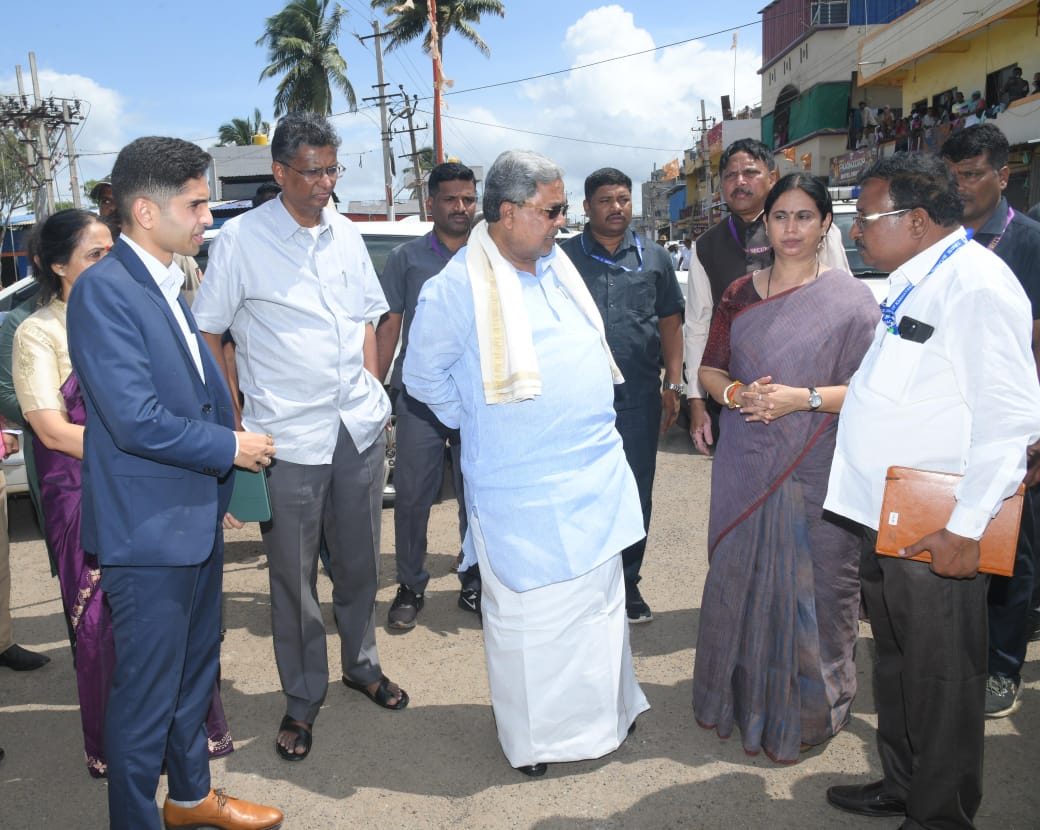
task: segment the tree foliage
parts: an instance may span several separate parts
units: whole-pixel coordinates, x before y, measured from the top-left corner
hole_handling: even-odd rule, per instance
[[[327,115],[332,112],[332,91],[334,87],[344,93],[351,111],[357,110],[355,91],[346,75],[347,63],[338,50],[337,41],[345,11],[335,0],[291,0],[285,8],[265,21],[265,32],[255,43],[267,47],[269,65],[261,71],[259,80],[280,78],[274,101],[274,113],[276,117],[291,111],[312,111]]]
[[[259,108],[255,108],[252,119],[246,118],[233,118],[228,122],[220,125],[218,132],[219,146],[244,146],[251,145],[253,141],[253,136],[258,134],[267,135],[270,130],[270,124],[263,120]]]
[[[13,129],[0,130],[0,217],[4,225],[16,209],[28,206],[36,183],[31,167],[27,163],[24,148]]]
[[[453,31],[472,44],[486,57],[490,57],[490,48],[479,35],[473,25],[479,23],[483,15],[493,15],[505,18],[504,4],[498,0],[436,0],[437,34],[437,48],[443,58],[444,38]],[[389,25],[390,37],[387,43],[387,52],[410,42],[422,38],[424,51],[431,52],[431,33],[429,25],[429,9],[427,0],[371,0],[371,7],[382,11],[391,17]]]

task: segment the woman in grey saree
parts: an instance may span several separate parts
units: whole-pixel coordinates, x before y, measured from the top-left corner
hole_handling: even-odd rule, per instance
[[[828,191],[814,177],[791,173],[774,186],[764,208],[774,256],[773,266],[736,280],[725,293],[714,318],[699,377],[707,392],[724,405],[713,469],[709,530],[709,568],[702,599],[695,664],[693,700],[696,722],[726,738],[737,724],[747,753],[763,751],[776,762],[797,762],[800,750],[825,742],[845,725],[856,688],[854,657],[859,602],[858,538],[823,515],[822,507],[845,388],[871,341],[880,312],[868,288],[843,270],[820,271],[816,253],[832,219]]]

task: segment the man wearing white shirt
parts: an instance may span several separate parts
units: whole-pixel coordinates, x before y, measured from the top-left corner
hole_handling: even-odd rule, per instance
[[[280,458],[267,475],[273,520],[262,528],[270,569],[273,641],[287,708],[276,739],[276,752],[287,761],[302,760],[310,751],[312,726],[327,692],[328,674],[325,628],[316,592],[318,552],[323,530],[330,553],[334,615],[340,637],[343,683],[386,709],[403,709],[409,696],[382,674],[375,643],[375,616],[385,438],[391,404],[374,374],[377,363],[374,324],[388,307],[361,236],[352,223],[327,206],[342,168],[337,163],[338,136],[324,116],[294,111],[279,121],[272,142],[272,172],[282,191],[278,197],[226,223],[213,246],[206,275],[194,306],[195,317],[217,361],[223,365],[221,334],[229,328],[236,344],[236,366],[243,399],[242,422],[259,432],[274,435]]]
[[[1014,492],[1025,473],[1026,447],[1038,438],[1040,391],[1030,346],[1032,322],[1025,294],[1007,265],[982,246],[968,240],[960,221],[962,206],[956,181],[939,158],[922,154],[899,154],[876,163],[864,173],[852,236],[867,263],[891,272],[888,298],[872,345],[851,382],[842,410],[825,508],[864,526],[861,579],[876,646],[875,697],[883,780],[867,784],[830,787],[826,795],[833,806],[865,816],[907,816],[902,828],[971,828],[981,800],[984,698],[987,675],[987,578],[978,575],[979,539],[1006,497]],[[887,468],[894,465],[961,474],[956,506],[946,526],[904,549],[906,557],[930,550],[931,565],[874,554]]]

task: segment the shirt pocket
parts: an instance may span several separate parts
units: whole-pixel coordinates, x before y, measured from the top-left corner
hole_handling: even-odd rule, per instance
[[[639,277],[631,281],[626,292],[626,299],[629,312],[641,320],[653,316],[655,305],[655,290],[653,284],[646,279]]]
[[[886,334],[880,345],[880,351],[877,358],[869,369],[864,379],[865,386],[873,392],[892,401],[904,401],[911,389],[919,383],[920,365],[925,353],[926,345],[902,339],[896,335]]]
[[[362,322],[362,311],[363,305],[360,300],[360,291],[359,278],[351,281],[345,272],[341,272],[323,284],[322,289],[326,303],[337,317],[345,317],[356,322]]]

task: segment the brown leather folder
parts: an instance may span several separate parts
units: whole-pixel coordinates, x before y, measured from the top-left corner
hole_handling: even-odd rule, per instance
[[[899,550],[946,526],[956,504],[955,491],[961,479],[960,475],[893,466],[888,469],[878,534],[877,554],[897,556]],[[980,572],[1010,576],[1013,569],[1023,502],[1024,485],[1020,485],[1015,493],[1004,501],[999,512],[990,522],[980,542]],[[927,551],[910,558],[916,561],[931,562],[931,554]]]

